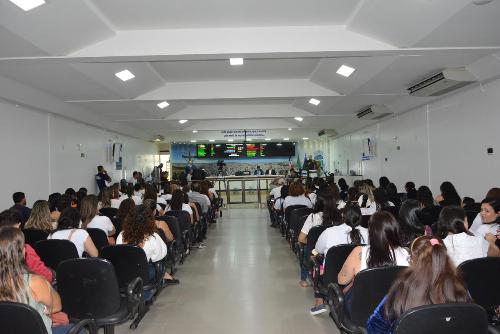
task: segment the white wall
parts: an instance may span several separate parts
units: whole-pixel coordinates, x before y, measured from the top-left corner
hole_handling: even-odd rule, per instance
[[[0,164],[0,172],[2,176],[2,190],[0,194],[0,209],[6,208],[12,205],[11,194],[16,191],[22,191],[26,193],[30,207],[36,199],[46,199],[51,192],[62,192],[69,187],[87,187],[90,192],[96,192],[94,177],[97,165],[103,165],[115,182],[124,176],[130,177],[133,170],[149,172],[154,164],[153,155],[157,153],[156,145],[148,142],[121,135],[51,114],[13,105],[8,103],[0,102],[0,150],[2,158]],[[110,142],[118,142],[123,143],[123,171],[116,171],[113,164],[106,163],[106,145]],[[81,153],[85,153],[85,157],[81,158]]]
[[[335,167],[345,165],[348,158],[352,161],[360,161],[362,149],[361,141],[368,137],[376,140],[376,157],[372,160],[363,162],[364,178],[372,178],[377,184],[379,176],[386,175],[398,186],[398,190],[403,190],[404,183],[411,180],[418,185],[429,185],[436,195],[439,191],[439,185],[446,180],[453,182],[461,196],[470,196],[480,201],[491,187],[500,185],[500,79],[486,84],[481,88],[476,86],[464,91],[450,95],[433,103],[417,108],[409,112],[345,136],[333,140],[330,153]],[[488,155],[486,151],[488,147],[493,147],[495,151],[494,155]]]

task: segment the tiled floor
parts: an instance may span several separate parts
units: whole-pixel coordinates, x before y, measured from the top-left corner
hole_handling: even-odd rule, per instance
[[[296,259],[276,230],[269,227],[267,209],[231,209],[224,211],[223,221],[210,228],[206,249],[196,250],[179,269],[177,276],[182,282],[179,286],[168,287],[161,295],[135,331],[128,330],[128,323],[116,328],[116,333],[211,333],[222,334],[231,333],[244,334],[257,333],[262,334],[339,333],[326,313],[315,317],[311,316],[308,311],[313,299],[312,290],[299,287],[299,272]]]

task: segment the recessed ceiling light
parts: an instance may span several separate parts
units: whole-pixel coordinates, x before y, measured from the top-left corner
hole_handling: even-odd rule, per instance
[[[157,104],[157,106],[161,109],[163,109],[169,106],[169,103],[166,101],[164,101]]]
[[[230,65],[233,66],[238,66],[243,65],[244,61],[244,59],[242,58],[230,58]]]
[[[211,139],[210,138],[209,142],[215,142],[215,140]]]
[[[162,140],[158,138],[157,138],[153,140],[156,142],[160,142]]]
[[[345,77],[349,77],[355,70],[355,69],[346,65],[343,65],[339,67],[339,68],[336,72],[336,73],[341,75]]]
[[[187,120],[182,119],[184,120],[179,120],[180,125],[181,124],[183,124],[189,121]]]
[[[317,99],[313,98],[312,97],[309,101],[309,103],[315,105],[315,106],[319,105],[321,101]]]
[[[190,140],[191,143],[196,143],[196,140]]]
[[[288,128],[288,131],[292,131],[292,128]]]
[[[28,11],[37,7],[41,5],[45,4],[45,0],[9,0],[13,3],[25,11]]]
[[[304,140],[308,140],[310,138],[306,137],[301,138]]]
[[[289,139],[290,138],[285,138],[282,140],[288,141]]]
[[[114,74],[119,78],[119,79],[123,81],[127,81],[135,77],[135,75],[131,72],[128,70],[124,70],[122,71]]]
[[[226,140],[229,142],[233,142],[235,140],[231,139]]]
[[[269,138],[265,138],[265,141],[271,141],[271,139]]]
[[[294,119],[300,122],[304,121],[303,120],[303,118],[301,117],[294,117]]]
[[[196,133],[198,132],[198,130],[194,130],[191,132]]]

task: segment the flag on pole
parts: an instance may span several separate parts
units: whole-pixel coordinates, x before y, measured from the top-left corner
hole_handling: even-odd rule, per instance
[[[299,156],[297,154],[297,163],[296,170],[300,170],[301,169],[301,165]]]

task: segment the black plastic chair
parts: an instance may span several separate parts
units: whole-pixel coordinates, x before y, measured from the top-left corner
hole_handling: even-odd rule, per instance
[[[488,326],[487,315],[485,311],[481,306],[475,304],[455,303],[450,304],[446,304],[426,305],[411,309],[402,314],[393,326],[393,334],[419,334],[423,333],[428,334],[484,334],[488,333]]]
[[[361,221],[360,225],[365,228],[368,228],[368,224],[369,220],[371,217],[371,215],[363,215]]]
[[[172,216],[162,216],[156,218],[165,222],[168,226],[174,237],[175,243],[166,244],[168,248],[169,247],[167,256],[169,257],[170,261],[174,261],[175,263],[180,262],[184,259],[185,255],[185,249],[182,237],[182,232],[178,221],[176,217]]]
[[[50,239],[48,240],[44,240],[37,242],[34,246],[35,251],[44,263],[47,266],[54,270],[57,270],[59,264],[66,260],[72,259],[79,258],[79,255],[75,245],[69,240]]]
[[[2,334],[47,334],[47,330],[39,313],[33,308],[26,304],[11,302],[0,302],[0,314],[2,315],[0,318],[0,328]],[[75,324],[67,334],[76,334],[85,329],[87,330],[89,334],[97,334],[97,329],[94,321],[88,319],[84,319]]]
[[[181,258],[180,262],[181,264],[184,262],[185,258],[189,253],[191,248],[191,239],[192,227],[190,214],[188,212],[181,210],[172,210],[166,212],[164,216],[171,216],[176,218],[179,224],[181,230],[182,240],[183,245],[185,250]]]
[[[87,231],[91,238],[98,251],[99,251],[104,247],[109,246],[109,242],[106,233],[102,230],[98,228],[87,228]]]
[[[350,316],[345,311],[346,306],[345,301],[345,297],[340,286],[334,283],[329,283],[328,296],[329,294],[328,303],[330,307],[330,315],[340,330],[349,333],[363,333],[368,319],[380,302],[388,292],[393,282],[402,269],[407,267],[395,266],[368,268],[358,273],[355,278],[351,290],[350,308],[351,312]]]
[[[23,232],[25,239],[25,243],[28,244],[33,247],[35,243],[42,240],[46,240],[49,234],[49,233],[46,232],[41,230],[31,229],[24,229]]]
[[[102,208],[99,210],[100,214],[107,217],[111,219],[117,216],[118,212],[118,209],[109,207],[105,207],[107,208]]]
[[[492,257],[488,257],[484,258],[481,258],[469,260],[462,263],[458,266],[459,270],[462,272],[466,287],[474,301],[488,311],[490,318],[490,320],[494,313],[494,308],[500,305],[500,289],[498,288],[500,275],[500,258]]]
[[[333,283],[338,284],[338,275],[342,268],[345,261],[352,251],[352,250],[359,245],[353,244],[344,244],[331,247],[327,252],[324,259],[324,271],[322,276],[320,276],[320,261],[313,261],[314,265],[313,283],[315,291],[320,293],[326,297],[328,294],[328,284]]]
[[[64,310],[70,318],[75,320],[88,318],[93,319],[98,327],[104,327],[104,334],[114,334],[114,326],[132,319],[138,314],[143,291],[142,280],[138,277],[128,284],[125,297],[121,296],[118,282],[113,265],[104,259],[94,258],[82,258],[64,261],[59,266],[57,272],[58,291],[64,306]],[[137,324],[133,322],[130,328],[136,328]]]
[[[319,237],[324,230],[331,226],[325,225],[318,225],[320,226],[315,226],[310,229],[307,238],[307,245],[299,244],[299,262],[301,267],[306,267],[310,272],[313,268],[313,264],[310,260],[312,250],[314,249],[317,241]]]
[[[286,235],[288,232],[290,224],[290,216],[293,210],[300,208],[305,208],[308,206],[302,205],[291,205],[284,209],[284,220],[282,221],[281,232],[283,237],[286,237]]]
[[[298,239],[298,236],[307,218],[313,211],[313,210],[307,207],[298,208],[293,210],[290,214],[290,218],[289,229],[287,234],[287,238],[294,253],[296,249],[296,243]]]

